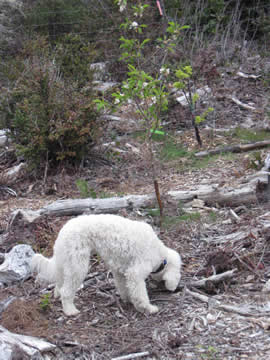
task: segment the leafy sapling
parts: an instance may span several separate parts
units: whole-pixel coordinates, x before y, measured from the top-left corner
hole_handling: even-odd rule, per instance
[[[140,120],[146,134],[146,145],[148,150],[153,179],[157,198],[160,208],[160,213],[162,217],[162,206],[158,186],[157,175],[153,145],[153,135],[158,132],[162,132],[162,126],[161,122],[162,114],[167,110],[169,94],[167,90],[168,84],[168,78],[171,74],[170,67],[166,64],[168,52],[173,52],[176,45],[180,37],[181,30],[188,28],[188,26],[181,26],[174,22],[169,22],[166,33],[163,37],[157,39],[158,48],[162,49],[162,56],[159,69],[156,74],[144,72],[144,52],[150,41],[148,38],[142,39],[143,32],[147,25],[138,23],[149,5],[139,5],[131,7],[134,18],[126,18],[124,23],[119,26],[124,32],[123,36],[120,38],[121,60],[127,63],[128,71],[126,80],[122,82],[120,89],[112,94],[113,100],[113,104],[109,104],[103,99],[96,99],[96,104],[98,109],[103,111],[107,108],[112,109],[127,103],[133,104],[135,110],[139,115]],[[203,120],[207,113],[195,116],[194,110],[198,97],[191,97],[191,83],[192,69],[189,65],[176,71],[175,75],[177,79],[174,85],[177,89],[184,91],[190,107],[192,118],[192,122],[196,132],[196,138],[201,146],[201,142],[197,125]],[[122,0],[116,0],[116,2],[122,9],[127,10],[127,2]]]
[[[196,115],[196,105],[199,99],[198,93],[192,93],[192,83],[191,81],[193,72],[191,66],[188,65],[176,70],[175,75],[178,80],[174,84],[175,88],[182,91],[185,97],[188,104],[191,118],[192,125],[195,132],[195,136],[199,146],[202,147],[202,141],[200,136],[199,129],[198,125],[205,120],[208,114],[214,110],[212,107],[208,107],[201,115]]]

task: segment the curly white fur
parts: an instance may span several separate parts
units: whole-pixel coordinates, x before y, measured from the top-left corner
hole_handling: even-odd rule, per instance
[[[171,291],[175,290],[180,280],[181,258],[177,252],[165,246],[157,236],[150,225],[143,222],[134,221],[115,215],[82,215],[67,222],[60,231],[54,246],[54,253],[52,258],[48,259],[40,254],[33,255],[32,264],[32,270],[38,272],[38,280],[43,280],[55,283],[54,297],[61,297],[64,314],[69,315],[75,315],[79,313],[74,304],[75,293],[80,286],[88,272],[90,254],[98,253],[113,274],[116,286],[123,301],[130,301],[138,311],[153,313],[158,312],[158,307],[150,304],[144,280],[166,260],[165,268],[152,276],[158,280],[164,280],[166,288]]]

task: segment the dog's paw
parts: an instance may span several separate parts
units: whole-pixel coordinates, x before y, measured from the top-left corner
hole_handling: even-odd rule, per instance
[[[79,314],[81,312],[73,305],[68,305],[70,306],[66,306],[63,310],[65,314],[65,315],[70,316],[75,316]]]
[[[80,311],[76,309],[76,310],[71,311],[67,311],[63,312],[66,314],[64,315],[71,316],[75,316],[79,314],[80,312]]]
[[[159,308],[157,306],[153,305],[148,305],[150,306],[146,309],[148,313],[153,314],[158,312],[159,310]]]

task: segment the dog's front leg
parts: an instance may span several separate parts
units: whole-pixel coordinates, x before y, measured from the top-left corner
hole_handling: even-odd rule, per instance
[[[122,300],[122,301],[126,302],[129,300],[128,291],[126,284],[126,279],[124,275],[120,273],[119,272],[113,271],[113,275],[116,287]]]
[[[126,283],[129,295],[129,298],[132,303],[138,311],[142,312],[146,312],[152,314],[158,312],[158,307],[154,305],[151,305],[147,292],[145,281],[145,277],[144,274],[140,273],[137,268],[133,268],[128,270],[126,274]]]

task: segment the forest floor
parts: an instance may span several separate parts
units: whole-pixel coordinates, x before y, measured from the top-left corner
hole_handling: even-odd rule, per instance
[[[270,336],[269,305],[270,296],[260,291],[270,275],[270,235],[262,231],[262,219],[270,220],[269,203],[254,203],[233,209],[239,217],[237,221],[231,214],[229,208],[204,204],[200,207],[167,201],[164,195],[165,216],[162,227],[158,227],[159,219],[156,209],[121,210],[120,215],[149,222],[153,226],[165,244],[180,252],[183,262],[181,285],[174,294],[167,292],[162,285],[147,279],[150,301],[159,306],[160,311],[152,316],[139,313],[131,306],[122,303],[115,289],[112,276],[98,256],[91,259],[91,269],[82,288],[77,293],[75,302],[81,313],[75,317],[67,318],[63,314],[60,302],[52,298],[52,288],[41,287],[31,278],[25,282],[0,289],[0,301],[11,296],[17,297],[1,315],[1,325],[13,332],[41,337],[59,346],[65,359],[110,359],[123,355],[145,352],[140,357],[151,359],[181,359],[185,360],[224,359],[270,359]],[[12,211],[23,208],[35,210],[58,199],[88,197],[104,197],[154,193],[153,182],[143,140],[126,129],[126,135],[117,138],[115,142],[104,148],[104,157],[100,152],[93,157],[88,165],[77,170],[65,169],[49,176],[45,181],[31,178],[26,175],[13,185],[18,197],[2,192],[0,200],[0,228],[4,232],[8,224]],[[244,176],[255,173],[261,167],[270,148],[239,154],[223,154],[198,160],[194,158],[194,152],[199,150],[192,129],[182,124],[171,122],[167,130],[174,135],[155,141],[157,177],[162,195],[171,190],[190,190],[198,184],[216,184],[220,187],[228,184],[232,186]],[[227,98],[220,100],[219,104],[221,116],[214,130],[202,129],[203,150],[234,143],[242,143],[269,138],[270,132],[244,128],[248,118],[259,124],[270,117],[261,109],[266,109],[265,85],[250,79],[237,79],[229,86],[241,87],[241,101],[252,99],[255,107],[261,111],[251,113],[232,103],[229,107]],[[0,252],[8,252],[15,244],[28,243],[37,251],[50,256],[57,233],[68,217],[55,218],[47,217],[27,225],[19,223],[13,227],[4,243],[0,245]],[[232,270],[236,269],[232,278],[200,288],[192,288],[188,285],[191,281]],[[123,132],[123,123],[113,123],[108,126],[110,134]],[[222,305],[234,306],[230,310]],[[206,296],[200,298],[196,294]]]

